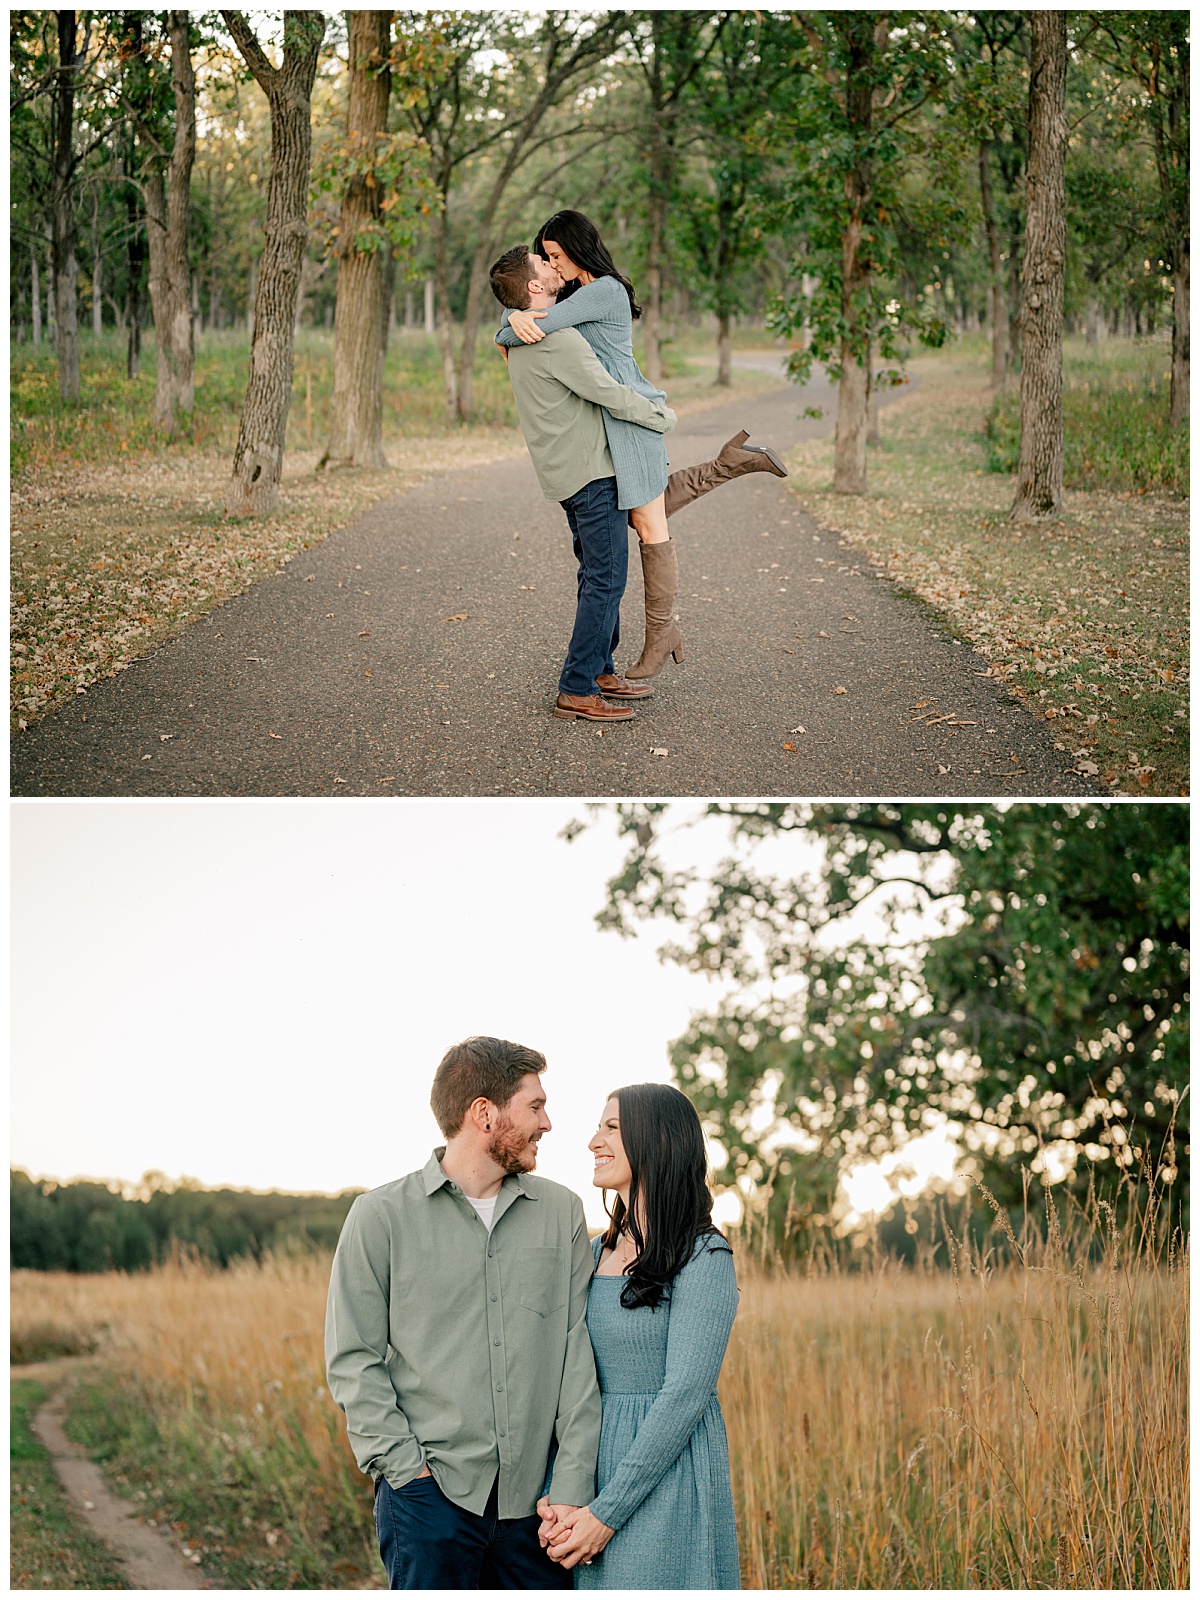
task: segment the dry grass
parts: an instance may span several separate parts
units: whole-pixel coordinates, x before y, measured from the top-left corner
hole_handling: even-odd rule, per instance
[[[742,1260],[743,1299],[720,1388],[729,1430],[744,1586],[770,1588],[1186,1588],[1188,1583],[1188,1254],[1180,1245],[1152,1257],[1112,1236],[1067,1247],[1056,1237],[1024,1266],[1004,1266],[959,1247],[955,1273],[880,1265],[864,1272],[774,1273]],[[208,1570],[253,1587],[363,1587],[378,1584],[367,1486],[355,1469],[323,1377],[321,1335],[328,1261],[319,1259],[238,1266],[224,1273],[186,1262],[137,1276],[13,1275],[13,1331],[60,1326],[77,1339],[95,1339],[114,1380],[77,1413],[76,1428],[105,1454],[119,1487],[199,1531],[192,1539]]]

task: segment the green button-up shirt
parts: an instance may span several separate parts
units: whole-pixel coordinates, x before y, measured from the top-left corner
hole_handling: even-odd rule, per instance
[[[585,1317],[593,1261],[581,1200],[567,1188],[530,1174],[504,1178],[490,1231],[441,1166],[442,1146],[422,1170],[358,1197],[350,1209],[337,1246],[328,1296],[325,1342],[329,1388],[347,1419],[349,1439],[361,1470],[400,1489],[427,1466],[450,1501],[481,1515],[498,1472],[499,1517],[530,1516],[546,1484],[548,1460],[557,1443],[549,1494],[552,1503],[586,1505],[594,1496],[601,1402]]]
[[[525,440],[545,497],[562,502],[590,482],[615,475],[600,406],[616,417],[659,433],[669,432],[676,424],[676,412],[641,395],[609,376],[583,335],[575,328],[562,328],[547,335],[537,344],[512,348],[509,359],[509,375]]]

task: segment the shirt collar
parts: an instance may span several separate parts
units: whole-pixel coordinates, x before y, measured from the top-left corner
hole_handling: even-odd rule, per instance
[[[449,1184],[450,1180],[441,1165],[446,1149],[444,1145],[435,1148],[422,1173],[425,1192],[427,1197]],[[539,1197],[522,1184],[520,1175],[508,1174],[501,1184],[501,1193],[508,1189],[526,1198],[535,1200]]]

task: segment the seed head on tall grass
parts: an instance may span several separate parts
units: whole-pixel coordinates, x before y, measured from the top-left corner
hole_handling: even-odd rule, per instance
[[[1092,1191],[1080,1205],[1047,1188],[1042,1225],[1031,1211],[1017,1231],[996,1204],[997,1227],[983,1245],[944,1219],[948,1270],[926,1255],[912,1268],[876,1254],[860,1272],[817,1249],[802,1266],[785,1266],[749,1231],[736,1238],[743,1299],[722,1377],[745,1588],[1186,1588],[1188,1584],[1188,1246],[1152,1173],[1117,1206]],[[318,1257],[239,1263],[223,1272],[184,1256],[142,1275],[13,1274],[13,1340],[58,1329],[60,1341],[97,1349],[120,1394],[152,1416],[165,1446],[215,1483],[213,1505],[266,1507],[289,1552],[288,1563],[256,1569],[255,1583],[268,1587],[360,1587],[380,1582],[371,1523],[371,1484],[358,1473],[323,1377],[322,1332],[329,1259]]]

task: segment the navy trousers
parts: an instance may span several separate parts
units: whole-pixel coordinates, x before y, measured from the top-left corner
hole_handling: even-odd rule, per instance
[[[478,1516],[449,1501],[431,1475],[414,1479],[397,1491],[381,1478],[376,1490],[375,1520],[381,1555],[392,1589],[572,1589],[574,1575],[551,1561],[538,1542],[538,1516],[500,1520],[497,1511],[497,1486],[494,1482],[484,1513]]]
[[[570,526],[578,568],[576,617],[566,660],[559,682],[559,692],[583,696],[597,694],[596,678],[613,670],[613,653],[619,639],[619,609],[626,585],[628,569],[628,513],[618,509],[616,479],[611,477],[592,481],[562,503]]]

